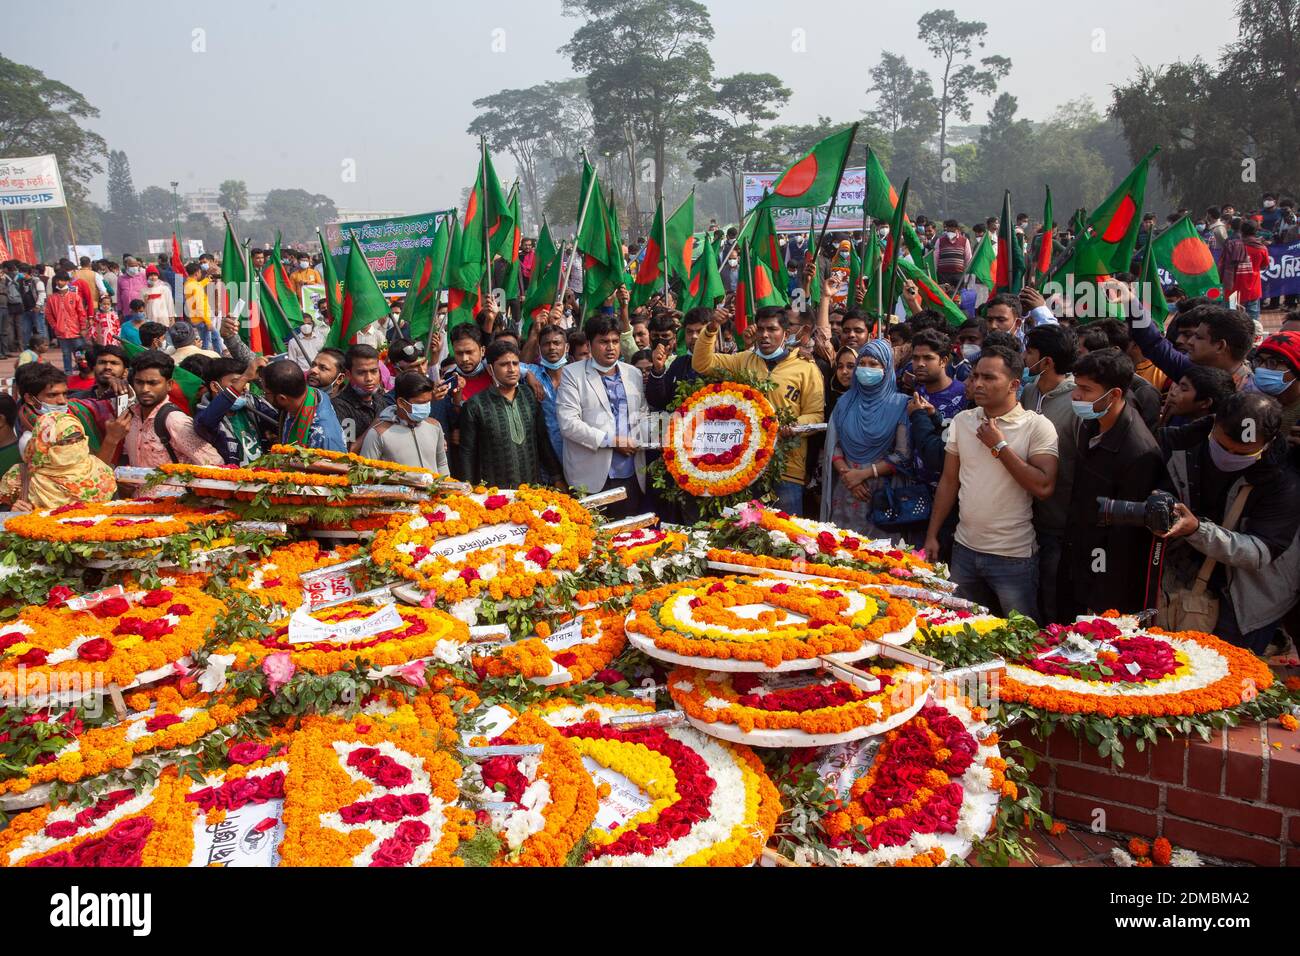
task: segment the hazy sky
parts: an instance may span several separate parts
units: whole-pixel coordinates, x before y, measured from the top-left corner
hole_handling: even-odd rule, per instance
[[[116,6],[70,0],[44,0],[5,22],[3,53],[81,91],[102,114],[92,125],[113,148],[127,151],[137,190],[179,179],[181,192],[243,178],[253,192],[294,186],[330,195],[341,208],[425,210],[453,205],[474,174],[476,143],[464,130],[475,114],[471,101],[501,89],[572,76],[569,60],[558,52],[580,21],[561,16],[559,0],[358,3],[354,0],[236,0],[196,5]],[[805,3],[789,0],[707,0],[716,32],[711,49],[718,72],[773,71],[794,91],[782,122],[854,118],[869,105],[867,72],[885,48],[932,72],[934,64],[916,37],[916,18],[936,6],[952,7],[962,19],[981,19],[990,26],[986,52],[1010,56],[1014,67],[1003,88],[1018,97],[1021,117],[1042,119],[1067,100],[1087,95],[1104,108],[1112,85],[1131,77],[1139,61],[1150,64],[1217,54],[1237,33],[1228,0],[1097,0],[1074,4],[1036,0]],[[497,166],[503,180],[514,177],[512,161],[502,156]],[[345,160],[355,160],[356,182],[341,179]],[[792,50],[795,30],[805,30],[806,52]],[[971,122],[982,122],[990,103],[979,101]],[[102,178],[92,196],[104,202]],[[1101,30],[1105,50],[1093,52]]]

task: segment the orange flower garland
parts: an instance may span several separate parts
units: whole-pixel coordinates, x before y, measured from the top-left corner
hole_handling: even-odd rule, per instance
[[[568,495],[547,489],[522,487],[516,490],[490,491],[471,495],[447,494],[421,505],[421,514],[413,519],[404,515],[376,534],[370,548],[374,562],[436,594],[440,603],[455,603],[471,598],[491,599],[522,598],[555,585],[563,575],[577,571],[593,550],[594,536],[591,515]],[[478,548],[448,559],[434,550],[440,543],[487,527],[517,525],[526,529],[523,542]]]
[[[126,592],[126,596],[104,600],[90,610],[70,611],[62,607],[32,606],[24,609],[16,620],[0,626],[0,679],[16,698],[42,698],[49,693],[75,689],[88,690],[87,682],[115,683],[125,689],[140,675],[174,663],[203,644],[211,624],[223,607],[219,601],[196,589],[177,588]]]
[[[707,553],[707,559],[712,562],[737,565],[756,569],[792,572],[840,580],[860,586],[882,586],[897,585],[903,582],[891,572],[875,573],[842,566],[828,565],[748,553],[739,551],[711,548]]]
[[[305,472],[272,470],[255,468],[214,467],[177,463],[166,463],[159,466],[157,470],[168,476],[186,481],[193,480],[212,480],[251,484],[337,488],[350,487],[351,481],[347,476],[318,474]]]
[[[626,568],[657,555],[679,552],[685,549],[687,536],[677,532],[669,532],[656,528],[643,528],[619,533],[610,542],[610,548],[618,557]]]
[[[758,730],[797,730],[809,734],[845,734],[867,726],[883,724],[921,704],[931,680],[923,671],[904,665],[889,667],[870,666],[865,669],[882,681],[880,690],[871,694],[843,681],[807,678],[806,687],[783,694],[779,689],[769,702],[753,692],[762,689],[761,679],[755,675],[712,672],[679,667],[668,676],[668,688],[675,704],[688,715],[703,722],[733,724],[746,734]],[[778,707],[783,697],[794,703],[802,696],[808,700],[807,708]]]
[[[427,474],[439,477],[436,472],[423,468],[390,461],[369,459],[352,453],[340,452],[314,448],[305,448],[301,446],[276,444],[270,447],[269,455],[289,455],[297,458],[316,459],[333,462],[353,464],[376,471],[398,472],[412,474]]]
[[[739,492],[753,484],[771,464],[780,425],[773,406],[761,392],[749,386],[727,382],[705,385],[684,400],[669,418],[663,457],[667,471],[684,491],[693,496],[721,497]],[[733,448],[701,449],[694,447],[694,437],[702,422],[712,420],[735,421],[740,427],[740,440]]]
[[[684,656],[762,663],[772,669],[784,661],[814,658],[818,655],[856,651],[865,643],[902,630],[914,620],[916,611],[911,605],[865,589],[829,589],[797,582],[774,582],[740,576],[684,582],[656,589],[634,598],[626,629],[651,641],[658,649]],[[771,607],[754,618],[737,615],[731,608],[759,605]]]
[[[291,611],[301,606],[303,593],[301,575],[320,567],[349,560],[361,553],[358,545],[341,546],[333,550],[325,550],[314,540],[305,540],[275,548],[253,567],[251,573],[231,582],[232,588],[252,594],[260,602],[269,607]]]
[[[468,629],[464,623],[439,610],[407,606],[394,606],[403,621],[402,627],[374,635],[359,637],[354,640],[291,643],[288,638],[290,624],[287,618],[274,625],[270,635],[260,640],[235,641],[222,648],[222,652],[235,655],[234,669],[241,670],[260,665],[265,658],[275,653],[288,653],[294,666],[322,676],[350,667],[360,659],[373,667],[389,667],[435,656],[449,663],[459,658],[460,649],[469,639]],[[365,603],[348,603],[310,613],[311,619],[324,623],[352,620],[374,614],[379,608]]]
[[[68,543],[98,543],[111,544],[129,542],[137,545],[146,540],[183,534],[200,527],[220,525],[236,520],[238,516],[233,512],[214,508],[196,508],[165,500],[133,500],[100,504],[74,503],[52,510],[15,515],[6,522],[5,530],[22,538],[37,541]],[[160,520],[146,520],[142,516],[156,517]]]
[[[1241,705],[1272,684],[1274,677],[1269,667],[1249,650],[1238,648],[1214,636],[1198,632],[1167,632],[1155,627],[1138,633],[1167,639],[1183,657],[1193,656],[1172,679],[1127,685],[1051,677],[1010,662],[998,688],[1004,701],[1025,704],[1055,713],[1072,714],[1095,714],[1106,717],[1145,717],[1189,715],[1228,709]],[[1205,675],[1206,684],[1195,686],[1197,672]],[[1159,692],[1162,684],[1174,684],[1167,692]],[[1210,676],[1226,669],[1226,673],[1210,681]]]
[[[534,626],[537,637],[501,646],[489,655],[476,654],[473,658],[473,666],[483,676],[499,677],[517,673],[529,678],[548,678],[560,667],[569,674],[568,680],[552,686],[566,687],[582,682],[607,666],[620,654],[626,645],[622,616],[583,611],[580,615],[581,638],[578,642],[553,650],[544,642],[553,635],[553,630],[566,626],[540,621]]]
[[[56,780],[70,784],[115,769],[126,769],[138,755],[189,745],[213,730],[232,723],[258,706],[257,699],[232,702],[201,695],[186,699],[174,687],[166,686],[153,691],[128,695],[127,704],[138,712],[119,723],[84,730],[50,762],[27,767],[24,776],[0,781],[0,794],[25,792],[33,786]]]

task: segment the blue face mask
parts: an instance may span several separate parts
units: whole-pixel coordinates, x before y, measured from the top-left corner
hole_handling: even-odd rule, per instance
[[[418,423],[427,419],[431,413],[431,402],[424,402],[420,403],[414,403],[410,405],[407,413],[409,418],[413,421]]]
[[[1275,396],[1285,391],[1293,382],[1286,380],[1286,372],[1267,368],[1256,368],[1253,374],[1254,381],[1259,390],[1265,394]]]
[[[1028,385],[1037,380],[1037,379],[1041,373],[1035,373],[1031,374],[1031,367],[1027,367],[1022,370],[1021,381],[1023,385]],[[1042,360],[1041,360],[1034,365],[1041,364]]]
[[[68,409],[67,404],[52,404],[42,402],[37,405],[37,411],[38,415],[57,414],[67,413]]]
[[[860,385],[866,388],[874,388],[880,385],[884,379],[884,370],[868,366],[860,366],[855,369],[855,378]]]
[[[1248,455],[1231,452],[1219,443],[1212,434],[1208,442],[1209,453],[1214,466],[1220,471],[1232,473],[1242,471],[1257,463],[1262,456],[1262,452],[1252,455]]]
[[[248,397],[246,394],[242,394],[234,400],[231,406],[231,411],[236,411],[244,409],[247,405],[248,401]]]
[[[1105,416],[1109,412],[1111,402],[1103,409],[1099,411],[1094,408],[1094,403],[1085,401],[1072,400],[1071,404],[1074,414],[1079,418],[1086,421],[1099,419]]]
[[[787,350],[787,345],[783,342],[777,349],[770,353],[763,353],[756,344],[754,350],[756,355],[765,361],[772,361],[777,360],[784,356]]]
[[[556,370],[564,367],[567,363],[567,357],[563,357],[558,360],[553,362],[543,357],[539,360],[543,367],[549,370]]]

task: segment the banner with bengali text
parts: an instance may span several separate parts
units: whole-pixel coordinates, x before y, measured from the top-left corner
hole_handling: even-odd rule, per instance
[[[390,296],[406,294],[416,255],[430,250],[437,229],[442,220],[450,214],[450,209],[401,217],[329,223],[325,228],[324,236],[339,276],[345,273],[348,248],[344,231],[357,237],[384,294]]]
[[[1300,295],[1300,242],[1284,245],[1269,245],[1269,251],[1272,261],[1272,265],[1261,273],[1264,299],[1286,295]]]
[[[866,167],[846,168],[840,187],[833,216],[828,227],[829,231],[859,231],[862,227],[863,204],[866,192]],[[783,233],[806,232],[810,229],[810,213],[816,212],[816,225],[819,231],[827,213],[827,205],[812,209],[773,209],[776,231]],[[746,214],[761,201],[765,190],[769,191],[782,172],[778,170],[769,172],[743,172],[743,201]]]

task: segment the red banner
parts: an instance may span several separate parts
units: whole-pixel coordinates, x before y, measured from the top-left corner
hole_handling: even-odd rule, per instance
[[[33,233],[31,229],[9,229],[9,236],[13,258],[28,264],[34,264],[38,261],[33,239]]]

